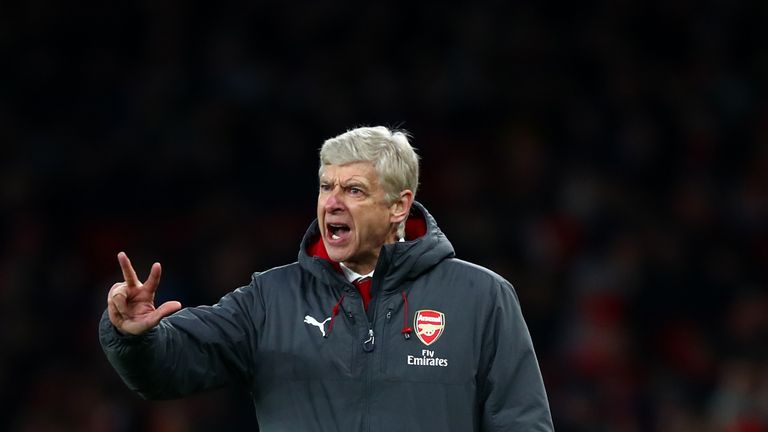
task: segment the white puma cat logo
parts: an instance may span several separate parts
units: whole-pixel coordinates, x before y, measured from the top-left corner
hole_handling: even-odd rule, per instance
[[[304,323],[314,326],[318,327],[323,337],[325,337],[326,336],[325,327],[324,328],[325,323],[331,319],[331,317],[326,318],[323,322],[319,322],[313,317],[307,314],[304,318]]]

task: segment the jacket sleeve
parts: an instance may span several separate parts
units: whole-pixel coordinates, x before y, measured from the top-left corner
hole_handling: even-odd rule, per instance
[[[543,381],[529,332],[522,315],[518,299],[511,285],[504,280],[498,288],[498,296],[489,315],[483,338],[483,351],[481,362],[485,367],[481,371],[480,381],[482,410],[481,417],[482,431],[553,431],[554,429]]]
[[[100,322],[99,333],[101,345],[109,361],[129,388],[147,399],[172,399],[205,390],[219,388],[232,383],[237,383],[246,386],[252,382],[257,329],[264,323],[263,303],[255,288],[255,277],[249,286],[240,288],[224,296],[216,305],[187,308],[162,319],[158,326],[139,336],[123,335],[116,331],[105,310]]]

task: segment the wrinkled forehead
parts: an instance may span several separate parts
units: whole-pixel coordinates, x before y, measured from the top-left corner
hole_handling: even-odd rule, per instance
[[[365,182],[368,184],[379,184],[379,176],[373,164],[367,161],[358,161],[339,165],[335,164],[328,164],[322,165],[319,174],[320,181],[335,183],[345,183],[354,179]]]

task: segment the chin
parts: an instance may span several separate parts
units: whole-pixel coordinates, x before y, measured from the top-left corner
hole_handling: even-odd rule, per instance
[[[343,250],[339,250],[333,247],[326,244],[326,250],[330,259],[336,262],[343,262],[350,258],[350,254]]]

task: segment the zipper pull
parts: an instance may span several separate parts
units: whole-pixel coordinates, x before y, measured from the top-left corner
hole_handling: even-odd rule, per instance
[[[363,342],[363,345],[364,351],[369,352],[373,352],[375,340],[373,328],[369,328],[368,337],[368,339]]]
[[[355,324],[355,320],[353,314],[351,312],[347,312],[346,315],[349,320],[353,325]]]
[[[392,313],[392,309],[390,308],[387,313],[386,316],[387,321],[389,321],[391,319]]]

